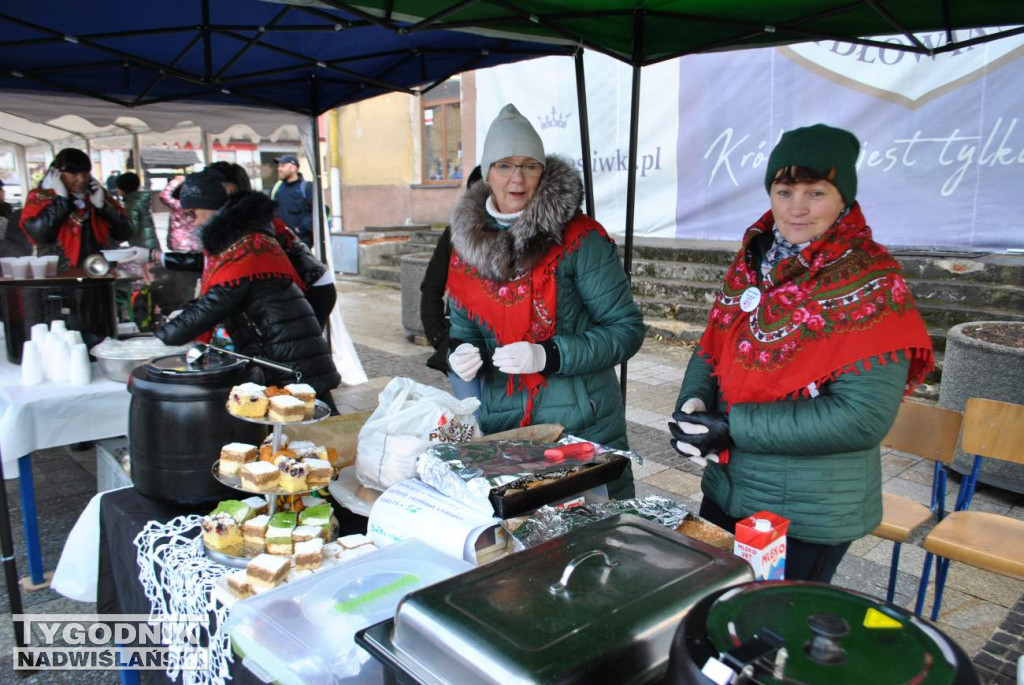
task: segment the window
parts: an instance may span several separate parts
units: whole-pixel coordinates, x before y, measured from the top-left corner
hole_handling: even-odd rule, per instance
[[[463,159],[461,126],[460,81],[458,77],[454,77],[421,96],[421,121],[422,133],[423,183],[436,183],[457,182],[463,178]]]

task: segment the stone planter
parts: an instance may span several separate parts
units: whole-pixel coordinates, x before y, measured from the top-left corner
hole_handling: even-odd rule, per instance
[[[403,327],[410,337],[424,334],[420,313],[420,306],[421,294],[420,287],[426,272],[432,253],[422,253],[402,256],[400,260],[401,295],[401,315]]]
[[[1005,331],[1017,332],[1016,339],[1024,337],[1024,323],[984,321],[959,324],[950,329],[947,335],[939,403],[941,407],[964,411],[967,400],[974,397],[1024,404],[1024,347],[1008,339],[1006,345],[996,337],[993,341],[979,338],[978,329],[998,325]],[[1019,493],[1024,493],[1024,465],[986,459],[979,478],[982,483]],[[969,473],[974,460],[959,449],[953,467],[958,473]]]

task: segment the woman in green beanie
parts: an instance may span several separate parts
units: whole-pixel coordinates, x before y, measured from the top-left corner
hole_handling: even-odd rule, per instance
[[[786,579],[828,582],[852,541],[875,530],[882,517],[880,443],[895,419],[901,399],[933,368],[932,345],[897,262],[874,240],[856,199],[859,140],[848,131],[819,124],[786,132],[769,157],[764,180],[772,208],[748,228],[711,311],[707,327],[688,367],[670,427],[674,449],[704,466],[702,516],[733,532],[736,521],[765,510],[789,519]]]

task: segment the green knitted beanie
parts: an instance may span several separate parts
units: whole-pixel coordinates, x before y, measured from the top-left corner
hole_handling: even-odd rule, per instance
[[[856,201],[857,179],[855,166],[860,147],[858,139],[849,131],[820,124],[786,131],[769,156],[765,177],[765,187],[770,195],[772,183],[778,170],[786,167],[797,166],[811,168],[827,176],[831,175],[830,181],[840,192],[849,208]]]

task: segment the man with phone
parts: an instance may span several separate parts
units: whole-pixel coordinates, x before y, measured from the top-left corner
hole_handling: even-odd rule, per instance
[[[91,175],[92,164],[87,154],[75,148],[65,148],[56,155],[40,185],[29,193],[20,220],[20,226],[40,256],[56,254],[60,257],[58,269],[80,268],[86,256],[110,248],[129,238],[132,228],[123,209],[110,193]]]

